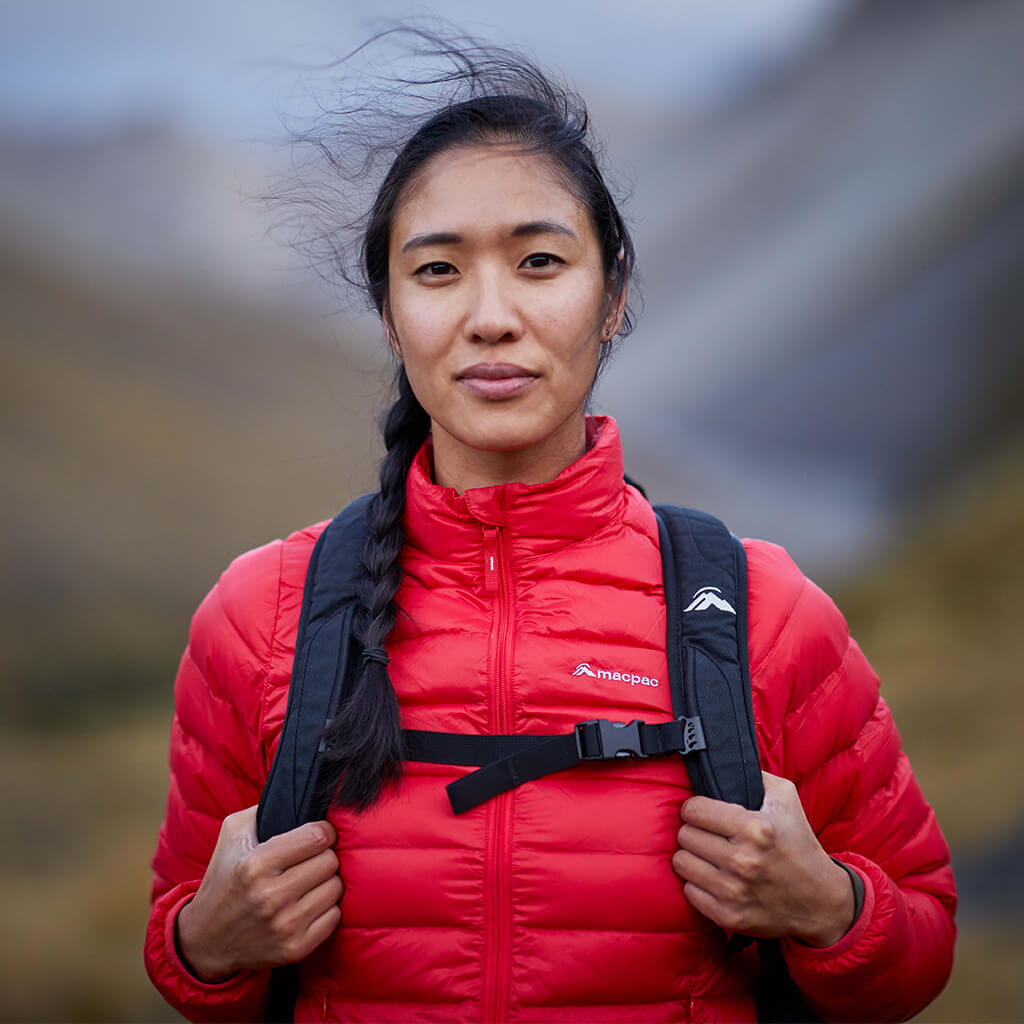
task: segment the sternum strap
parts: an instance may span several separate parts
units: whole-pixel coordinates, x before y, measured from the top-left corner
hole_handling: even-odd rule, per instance
[[[685,755],[706,749],[700,718],[680,718],[670,722],[649,724],[636,720],[627,723],[597,720],[578,723],[571,733],[559,735],[481,735],[449,733],[404,729],[405,760],[432,763],[482,767],[448,785],[447,790],[453,811],[459,814],[522,784],[571,767],[582,761],[609,760],[629,756],[643,758],[680,753]]]

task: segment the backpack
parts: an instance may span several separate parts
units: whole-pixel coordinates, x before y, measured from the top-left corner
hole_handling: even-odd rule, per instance
[[[694,792],[759,810],[764,796],[752,710],[747,643],[746,557],[741,542],[713,515],[669,505],[656,506],[666,602],[669,682],[674,720],[667,723],[586,721],[564,735],[474,735],[402,730],[408,760],[477,767],[446,787],[453,813],[462,813],[500,793],[586,760],[683,755]],[[257,824],[259,842],[323,816],[327,809],[317,801],[322,731],[350,690],[359,665],[359,645],[353,634],[363,568],[362,554],[369,531],[365,510],[373,495],[363,495],[344,508],[322,532],[311,555],[301,609],[291,683],[280,742],[258,805]],[[777,940],[759,940],[760,972],[757,993],[759,1021],[818,1021],[790,979]],[[298,983],[297,968],[292,965],[273,971],[267,1020],[291,1020]],[[752,940],[734,935],[730,948],[740,948]]]

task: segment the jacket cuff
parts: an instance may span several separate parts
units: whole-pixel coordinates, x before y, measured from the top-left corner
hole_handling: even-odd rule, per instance
[[[864,907],[866,887],[863,877],[855,870],[837,858],[832,857],[833,862],[843,869],[849,876],[853,890],[854,900],[854,912],[850,927],[847,930],[847,934],[859,920]]]
[[[850,852],[840,852],[836,856],[844,868],[856,872],[864,886],[864,899],[860,915],[847,933],[830,947],[813,947],[791,938],[782,938],[782,949],[793,980],[812,1006],[828,1019],[845,1020],[850,1007],[861,1007],[860,1015],[853,1019],[863,1020],[863,1000],[879,977],[898,967],[908,930],[907,910],[901,899],[894,896],[892,884],[880,867],[860,855]]]
[[[209,983],[195,977],[180,957],[175,940],[176,921],[181,910],[194,896],[200,885],[200,880],[178,884],[157,900],[153,907],[148,928],[145,951],[146,968],[153,983],[167,1002],[189,1020],[201,1022],[261,1020],[271,971],[239,971],[221,982]]]

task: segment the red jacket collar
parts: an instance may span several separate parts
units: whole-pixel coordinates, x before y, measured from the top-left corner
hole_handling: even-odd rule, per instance
[[[623,457],[617,425],[612,417],[587,417],[588,450],[552,480],[539,484],[513,483],[470,489],[459,495],[454,489],[438,486],[431,479],[430,440],[425,443],[414,460],[407,479],[407,497],[404,524],[407,543],[434,557],[459,560],[459,553],[468,543],[475,550],[479,544],[481,526],[505,527],[514,538],[526,540],[533,552],[552,550],[588,536],[623,515],[625,496]]]

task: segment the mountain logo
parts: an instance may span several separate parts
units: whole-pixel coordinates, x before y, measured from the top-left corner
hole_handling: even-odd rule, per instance
[[[708,611],[714,608],[735,615],[735,610],[727,600],[720,596],[721,592],[720,588],[709,586],[705,586],[698,589],[693,596],[689,605],[685,608],[684,612]]]
[[[597,674],[594,670],[592,670],[589,664],[584,662],[577,665],[572,674],[574,676],[579,676],[586,675],[596,678]]]

